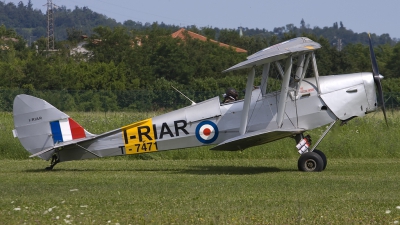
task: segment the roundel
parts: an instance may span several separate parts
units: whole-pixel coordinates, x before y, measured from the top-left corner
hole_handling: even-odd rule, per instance
[[[196,138],[201,142],[205,144],[208,144],[214,142],[218,137],[218,132],[219,134],[218,128],[216,124],[210,121],[203,121],[197,125],[196,130]]]

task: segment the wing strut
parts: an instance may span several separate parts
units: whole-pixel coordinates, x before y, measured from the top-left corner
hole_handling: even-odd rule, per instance
[[[300,80],[298,83],[297,88],[295,93],[296,95],[296,99],[299,94],[299,90],[302,82],[304,78],[307,71],[311,55],[312,54],[308,54],[305,65],[304,67],[301,75]]]
[[[282,80],[284,76],[284,72],[282,68],[282,67],[278,61],[276,61],[275,64],[278,70],[278,71],[282,78]]]
[[[303,74],[304,64],[305,55],[303,54],[298,57],[297,68],[295,76],[296,76],[295,79],[301,80],[301,75]]]
[[[266,63],[268,64],[264,64],[263,68],[261,84],[260,87],[261,85],[261,92],[263,96],[266,94],[267,85],[269,74],[270,67],[270,63]]]
[[[319,76],[316,60],[314,52],[311,53],[313,66],[314,72],[315,77],[318,90],[318,93],[320,96],[321,92],[319,81]]]
[[[247,84],[246,86],[245,97],[244,101],[242,114],[240,127],[239,131],[240,135],[246,134],[245,133],[246,129],[248,120],[248,115],[250,107],[252,93],[254,81],[255,71],[255,67],[253,66],[248,76]]]
[[[279,104],[278,106],[277,121],[278,128],[281,128],[283,124],[283,119],[286,105],[287,95],[288,97],[289,85],[290,77],[292,66],[292,56],[291,56],[286,60],[285,69],[285,73],[283,77],[282,85],[281,90]]]

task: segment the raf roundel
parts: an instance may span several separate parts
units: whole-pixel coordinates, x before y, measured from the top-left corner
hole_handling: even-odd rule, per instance
[[[201,142],[205,144],[209,144],[215,141],[218,137],[218,132],[219,134],[218,128],[216,124],[210,121],[204,121],[200,123],[199,123],[196,128],[196,138]]]

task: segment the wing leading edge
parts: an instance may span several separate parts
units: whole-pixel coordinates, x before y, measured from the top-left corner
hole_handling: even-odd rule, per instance
[[[320,48],[321,46],[319,43],[315,42],[308,38],[304,37],[298,37],[269,47],[262,50],[254,54],[247,57],[247,60],[237,64],[223,71],[223,72],[227,72],[246,68],[250,68],[254,66],[258,66],[264,64],[284,59],[290,56],[290,55],[294,56],[297,54],[303,54],[307,52],[313,51]]]

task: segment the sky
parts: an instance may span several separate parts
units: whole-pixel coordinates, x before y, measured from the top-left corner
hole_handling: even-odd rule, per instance
[[[145,23],[162,22],[182,26],[195,25],[199,27],[235,28],[241,27],[265,29],[271,31],[276,27],[280,27],[292,24],[299,28],[302,19],[312,28],[316,26],[322,28],[326,26],[330,27],[336,22],[342,22],[345,27],[357,33],[368,32],[379,35],[387,33],[393,38],[400,38],[400,0],[335,0],[331,1],[321,0],[200,0],[196,1],[190,0],[52,0],[53,4],[60,6],[65,6],[69,9],[86,6],[93,11],[103,14],[120,22],[131,20]],[[40,9],[45,13],[47,0],[31,0],[33,8]],[[20,0],[2,0],[17,4]],[[26,6],[28,0],[21,0]]]

